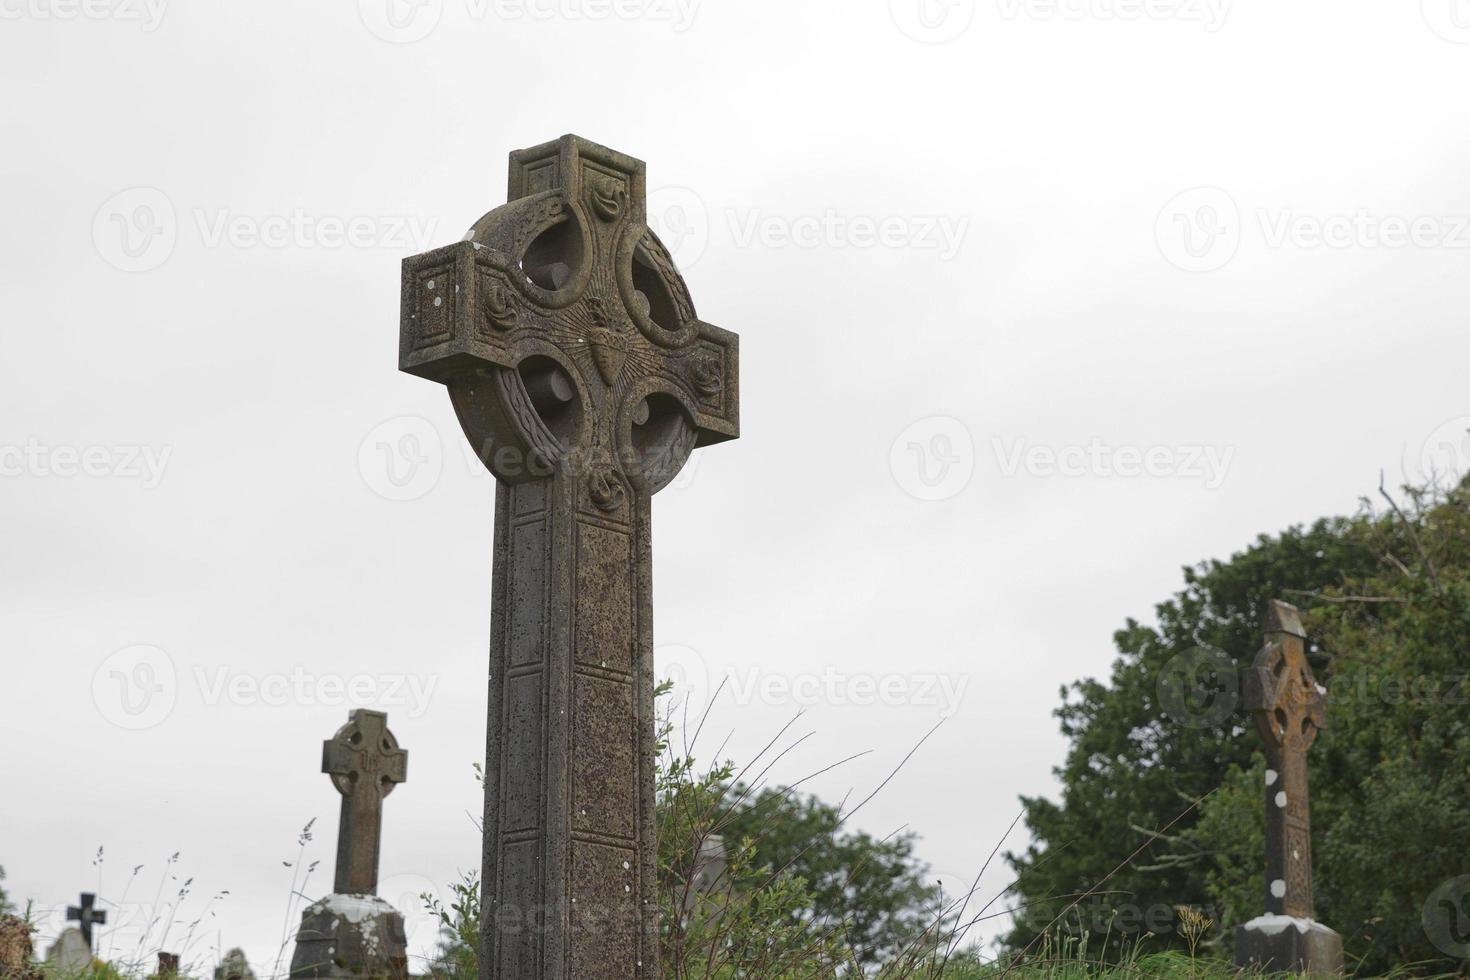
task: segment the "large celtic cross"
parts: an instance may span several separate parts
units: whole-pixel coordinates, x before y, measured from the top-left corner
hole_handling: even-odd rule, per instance
[[[646,224],[644,163],[574,136],[511,154],[508,203],[481,217],[463,242],[405,260],[402,281],[400,369],[445,384],[463,431],[497,481],[484,835],[483,978],[649,980],[657,976],[656,878],[650,513],[652,496],[674,477],[695,448],[738,436],[737,336],[697,319],[687,288],[663,245]]]
[[[1266,879],[1268,912],[1306,919],[1313,918],[1312,871],[1306,754],[1320,730],[1326,727],[1325,698],[1312,673],[1305,654],[1305,633],[1296,608],[1284,602],[1272,601],[1265,627],[1266,642],[1246,676],[1245,698],[1266,748]]]

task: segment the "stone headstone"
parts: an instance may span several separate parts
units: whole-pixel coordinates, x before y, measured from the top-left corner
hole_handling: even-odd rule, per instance
[[[347,725],[324,744],[322,768],[342,797],[334,893],[308,907],[303,913],[290,972],[292,978],[390,978],[398,980],[407,976],[406,930],[402,916],[392,905],[376,896],[384,798],[407,779],[407,756],[387,726],[387,716],[379,711],[354,710]]]
[[[738,337],[697,318],[687,286],[646,219],[646,176],[643,162],[572,135],[511,154],[508,203],[482,216],[462,242],[404,260],[401,284],[400,369],[445,385],[464,433],[497,482],[484,830],[482,978],[648,980],[658,976],[654,771],[651,500],[681,469],[694,449],[738,436]]]
[[[723,895],[729,888],[727,870],[728,864],[723,836],[711,834],[703,838],[696,858],[690,883],[684,899],[685,912],[692,910],[702,897]]]
[[[1238,927],[1235,938],[1235,962],[1242,967],[1258,967],[1267,971],[1330,975],[1343,972],[1341,935],[1313,920],[1310,814],[1306,756],[1319,731],[1326,726],[1326,692],[1316,682],[1306,656],[1306,634],[1295,606],[1273,600],[1267,615],[1264,645],[1246,676],[1244,699],[1266,748],[1266,914]]]
[[[229,951],[214,971],[214,980],[256,980],[255,974],[250,969],[246,955],[241,949],[236,948]]]
[[[88,969],[92,962],[92,953],[90,945],[84,937],[81,929],[74,927],[67,927],[48,950],[46,960],[48,967],[64,974]]]
[[[178,954],[159,952],[157,956],[157,971],[155,975],[159,980],[177,980],[180,972],[180,958]]]

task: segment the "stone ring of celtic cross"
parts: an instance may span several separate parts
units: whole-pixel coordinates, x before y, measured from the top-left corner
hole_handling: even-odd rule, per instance
[[[686,284],[661,241],[646,225],[643,164],[631,158],[581,141],[563,141],[513,158],[511,201],[481,217],[462,243],[414,258],[404,277],[405,369],[446,383],[461,426],[482,461],[499,479],[512,484],[549,477],[554,470],[585,478],[586,497],[598,510],[616,511],[628,493],[654,494],[674,478],[695,448],[737,436],[736,336],[698,319]]]

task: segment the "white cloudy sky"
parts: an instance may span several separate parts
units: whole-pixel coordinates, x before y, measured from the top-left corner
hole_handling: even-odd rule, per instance
[[[941,728],[854,824],[878,834],[912,826],[925,859],[951,880],[977,869],[1018,811],[1017,794],[1049,793],[1064,746],[1051,716],[1060,684],[1109,668],[1111,631],[1175,589],[1180,565],[1230,553],[1259,533],[1352,507],[1379,479],[1465,461],[1470,242],[1464,95],[1470,78],[1470,7],[1464,0],[1263,2],[1084,0],[618,0],[455,0],[286,3],[0,0],[0,169],[6,204],[0,235],[0,456],[3,791],[0,854],[12,893],[50,910],[95,889],[130,923],[150,917],[166,870],[194,880],[181,925],[223,889],[190,954],[241,944],[268,970],[280,940],[299,828],[318,817],[312,895],[329,885],[337,797],[318,769],[321,743],[347,716],[339,684],[388,712],[411,757],[411,781],[390,800],[382,872],[391,899],[443,885],[478,863],[472,766],[482,746],[493,482],[467,461],[444,391],[396,371],[399,259],[452,240],[503,197],[506,153],[572,131],[648,160],[653,215],[676,245],[702,316],[742,336],[743,439],[705,452],[655,506],[659,658],[700,696],[723,675],[735,682],[706,729],[744,760],[796,711],[811,739],[773,774],[788,780],[863,748],[871,754],[809,784],[827,798],[866,794],[941,717]]]

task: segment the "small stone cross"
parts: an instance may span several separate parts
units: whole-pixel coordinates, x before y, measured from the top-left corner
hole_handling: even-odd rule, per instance
[[[395,737],[388,729],[386,713],[357,709],[351,713],[349,722],[324,744],[322,771],[331,776],[333,784],[342,796],[335,883],[336,894],[371,895],[376,893],[382,829],[383,800],[397,785],[406,781],[407,752],[400,749]]]
[[[89,952],[93,947],[93,925],[105,925],[107,921],[107,911],[95,908],[96,896],[91,893],[82,893],[80,897],[80,905],[69,907],[66,914],[68,921],[77,921],[83,938],[87,945]]]
[[[1316,682],[1305,655],[1305,634],[1297,608],[1284,602],[1272,601],[1265,625],[1266,642],[1246,676],[1245,700],[1266,747],[1266,879],[1266,911],[1306,919],[1313,918],[1311,847],[1306,754],[1320,730],[1326,727],[1325,692]]]

